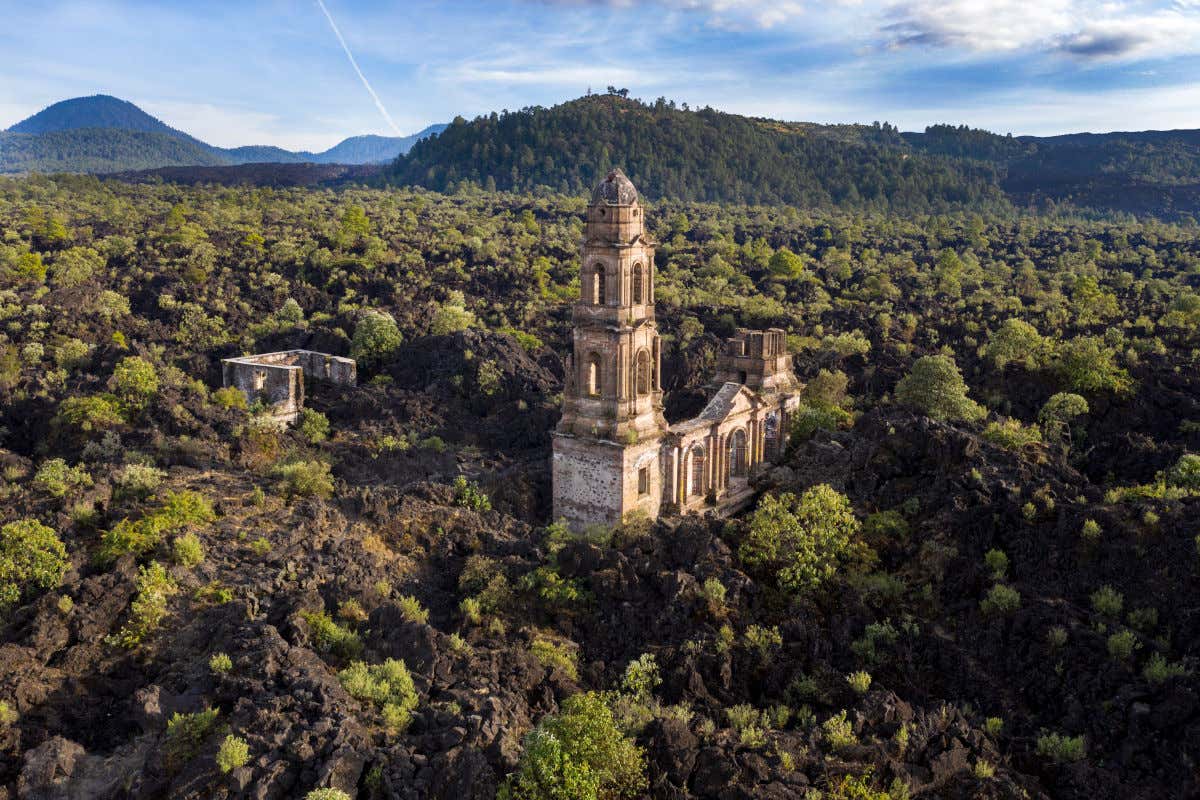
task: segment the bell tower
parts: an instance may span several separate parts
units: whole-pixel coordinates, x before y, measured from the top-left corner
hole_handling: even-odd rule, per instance
[[[572,312],[574,328],[572,353],[567,363],[562,418],[555,433],[553,470],[555,518],[564,518],[577,529],[592,523],[614,525],[635,509],[657,516],[662,492],[658,459],[661,439],[668,429],[663,415],[660,376],[661,345],[654,314],[654,244],[645,236],[644,219],[635,187],[620,170],[613,170],[596,186],[589,204],[581,253],[581,290]]]

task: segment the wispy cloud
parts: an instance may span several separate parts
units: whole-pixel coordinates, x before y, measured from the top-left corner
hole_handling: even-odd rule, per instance
[[[0,31],[0,128],[61,98],[103,92],[130,99],[175,126],[220,145],[262,143],[317,150],[355,133],[411,133],[431,123],[508,108],[553,104],[613,84],[647,99],[659,96],[754,115],[823,122],[886,120],[914,129],[935,122],[963,122],[1016,133],[1115,128],[1142,125],[1196,127],[1200,120],[1180,98],[1194,98],[1200,83],[1200,0],[403,0],[322,1],[334,22],[316,7],[291,0],[210,0],[201,6],[181,0],[47,0],[8,4]]]
[[[1127,2],[1100,0],[904,0],[884,9],[885,20],[878,28],[883,43],[890,48],[919,47],[955,49],[968,53],[1027,51],[1059,52],[1083,58],[1156,57],[1200,52],[1200,5],[1193,0],[1179,0],[1173,3]]]
[[[395,134],[399,136],[404,135],[394,121],[374,89],[359,66],[344,38],[333,17],[330,13],[323,0],[315,0],[327,20],[349,62],[379,111]]]

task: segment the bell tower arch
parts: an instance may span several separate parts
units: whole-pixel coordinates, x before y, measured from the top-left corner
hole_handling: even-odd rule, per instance
[[[637,189],[619,169],[611,171],[594,189],[588,208],[581,257],[580,295],[572,309],[573,341],[563,398],[563,415],[554,436],[554,514],[579,528],[591,523],[614,524],[635,508],[657,516],[662,495],[658,451],[668,427],[662,412],[661,347],[654,311],[654,243],[647,237]]]

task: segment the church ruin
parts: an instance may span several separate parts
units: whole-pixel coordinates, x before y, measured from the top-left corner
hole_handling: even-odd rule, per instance
[[[354,386],[356,382],[356,362],[352,359],[307,350],[295,349],[222,360],[222,378],[224,387],[236,387],[244,393],[249,404],[260,402],[267,406],[269,416],[281,425],[292,423],[298,418],[304,406],[306,376],[330,383]]]
[[[567,361],[562,417],[552,439],[553,515],[578,530],[593,524],[614,525],[636,511],[653,518],[662,514],[709,510],[730,511],[751,499],[750,469],[780,453],[790,414],[798,404],[797,385],[782,330],[742,331],[726,342],[717,363],[718,389],[698,417],[669,426],[664,418],[660,376],[661,346],[655,318],[654,243],[647,238],[636,188],[620,170],[615,170],[596,186],[588,208],[581,254],[581,296],[573,307],[573,350]]]

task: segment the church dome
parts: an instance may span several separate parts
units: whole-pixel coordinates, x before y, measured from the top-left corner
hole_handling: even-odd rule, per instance
[[[591,201],[593,205],[600,204],[625,206],[636,205],[638,198],[638,192],[627,176],[619,169],[614,169],[596,186],[592,194]]]

